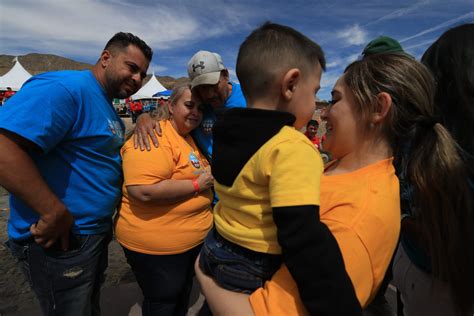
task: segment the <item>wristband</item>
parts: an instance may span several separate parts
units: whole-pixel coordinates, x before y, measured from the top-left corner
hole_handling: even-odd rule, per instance
[[[193,179],[192,182],[194,188],[195,196],[197,196],[199,194],[200,190],[199,185],[197,179]]]

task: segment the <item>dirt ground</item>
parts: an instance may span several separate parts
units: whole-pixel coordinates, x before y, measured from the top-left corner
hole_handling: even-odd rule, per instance
[[[15,258],[11,255],[9,250],[4,244],[7,239],[7,222],[9,214],[8,207],[8,194],[4,189],[0,188],[0,315],[8,314],[30,308],[36,304],[34,296],[30,289],[27,281],[17,266]],[[113,241],[109,246],[109,266],[106,273],[107,274],[104,288],[112,288],[122,284],[133,283],[135,279],[126,261],[121,248],[117,242]]]
[[[15,259],[10,253],[8,248],[4,244],[7,239],[7,223],[9,215],[8,206],[8,192],[0,187],[0,315],[11,314],[26,309],[31,308],[32,305],[36,305],[36,300],[30,289],[27,281],[21,272],[17,267]],[[127,263],[121,248],[116,241],[112,241],[109,247],[109,266],[106,272],[107,276],[103,288],[112,288],[122,284],[133,283],[135,279]],[[128,130],[132,127],[130,118],[125,118],[124,121]]]

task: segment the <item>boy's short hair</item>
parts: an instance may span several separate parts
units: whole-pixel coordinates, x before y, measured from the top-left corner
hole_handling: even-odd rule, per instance
[[[107,43],[104,50],[108,50],[112,52],[115,50],[122,51],[126,49],[129,45],[133,45],[139,48],[149,62],[153,56],[153,52],[151,48],[142,40],[137,36],[131,33],[119,32],[114,35]]]
[[[237,76],[240,82],[244,96],[249,100],[261,97],[268,93],[270,87],[279,75],[293,68],[299,68],[304,77],[319,64],[324,71],[325,69],[325,59],[323,51],[319,45],[301,33],[290,27],[268,22],[267,22],[260,27],[254,30],[245,40],[240,47],[237,60],[236,70]]]

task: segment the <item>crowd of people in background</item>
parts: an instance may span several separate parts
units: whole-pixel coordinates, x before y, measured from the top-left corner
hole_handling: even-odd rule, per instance
[[[13,91],[11,87],[7,87],[5,91],[0,91],[0,106],[1,106],[10,98],[17,92],[15,91]]]
[[[25,273],[45,315],[99,315],[100,288],[107,265],[107,250],[114,233],[143,293],[142,315],[186,315],[194,274],[206,299],[199,315],[383,315],[381,304],[389,314],[383,296],[390,282],[396,287],[400,297],[399,311],[405,315],[474,315],[474,234],[471,229],[474,216],[474,24],[464,24],[449,30],[431,45],[419,62],[407,53],[397,41],[384,35],[368,43],[358,60],[349,64],[332,89],[332,101],[318,110],[315,101],[327,60],[321,46],[291,27],[268,22],[251,32],[239,48],[236,71],[240,84],[230,81],[228,69],[218,53],[202,50],[192,56],[187,65],[189,84],[175,87],[167,103],[161,99],[156,110],[138,100],[127,103],[135,128],[128,134],[111,100],[128,98],[140,89],[153,54],[151,48],[134,34],[119,32],[109,40],[92,70],[51,72],[32,77],[14,96],[3,95],[3,105],[0,109],[0,148],[0,184],[11,193],[8,246]],[[30,116],[39,105],[43,110],[43,116]],[[324,122],[324,132],[318,128]]]

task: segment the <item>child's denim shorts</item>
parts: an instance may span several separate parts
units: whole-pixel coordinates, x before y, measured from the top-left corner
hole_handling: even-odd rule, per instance
[[[253,251],[235,244],[225,239],[213,228],[208,234],[201,249],[199,265],[203,272],[211,277],[223,288],[236,292],[240,292],[249,294],[262,287],[265,281],[269,280],[282,264],[282,255],[265,254]]]

